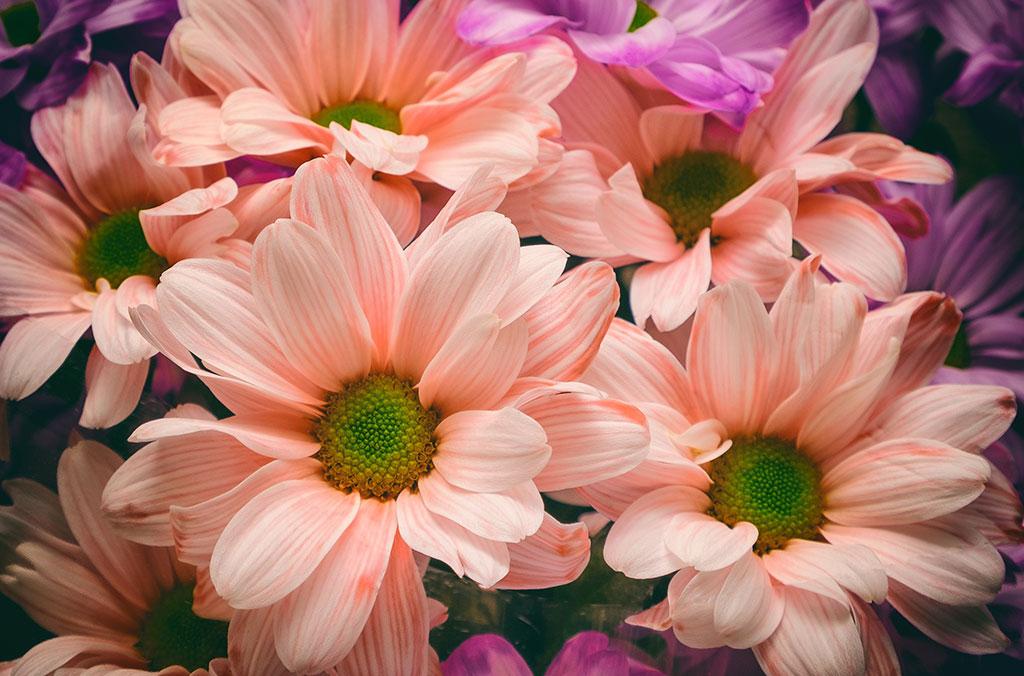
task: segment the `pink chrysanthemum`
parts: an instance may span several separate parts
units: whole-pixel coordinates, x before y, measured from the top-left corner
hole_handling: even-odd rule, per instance
[[[903,291],[907,268],[901,243],[886,220],[856,196],[861,183],[881,178],[938,184],[951,178],[950,168],[943,160],[914,150],[893,138],[878,134],[847,134],[823,141],[863,82],[877,49],[878,31],[873,12],[864,0],[829,0],[814,12],[808,31],[796,40],[775,76],[775,86],[739,133],[700,110],[671,104],[647,92],[633,93],[607,69],[581,60],[577,78],[553,104],[562,121],[568,151],[554,176],[516,197],[517,221],[573,254],[643,263],[632,279],[630,301],[636,321],[642,326],[649,317],[662,332],[677,328],[693,313],[698,296],[714,284],[740,279],[754,286],[763,300],[774,300],[795,266],[794,243],[822,256],[822,266],[835,276],[853,284],[873,299],[890,300]],[[522,209],[529,218],[517,218]]]
[[[335,667],[342,673],[421,673],[426,667],[428,608],[410,550],[437,558],[486,587],[545,587],[570,581],[585,567],[590,544],[583,524],[562,525],[545,514],[539,490],[561,490],[620,474],[640,462],[650,440],[642,413],[574,381],[589,365],[618,305],[612,269],[595,261],[561,276],[567,256],[553,245],[520,247],[515,227],[499,213],[477,211],[494,184],[476,178],[461,190],[406,252],[343,159],[333,156],[304,163],[294,178],[290,215],[265,229],[253,245],[251,273],[220,261],[187,261],[165,272],[157,293],[159,312],[145,306],[132,311],[136,325],[163,354],[202,379],[235,414],[225,420],[168,418],[143,424],[131,439],[155,442],[133,456],[108,484],[104,506],[117,527],[136,540],[175,545],[183,561],[209,566],[216,590],[240,613],[235,625],[258,627],[238,639],[241,653],[271,640],[287,669],[307,674]]]
[[[632,620],[656,629],[673,628],[680,641],[692,647],[751,648],[769,674],[826,674],[893,673],[898,667],[893,649],[869,603],[886,600],[924,633],[959,650],[975,653],[999,652],[1007,643],[986,606],[1000,588],[1005,567],[994,545],[1021,536],[1021,504],[1009,483],[980,453],[1007,429],[1016,409],[1011,391],[993,386],[926,385],[946,356],[961,317],[951,301],[936,293],[912,294],[869,314],[863,296],[848,284],[817,284],[817,258],[805,260],[768,313],[752,286],[736,281],[710,291],[699,302],[688,346],[686,371],[664,347],[635,326],[617,320],[583,380],[618,398],[638,403],[650,419],[652,454],[634,471],[579,491],[614,522],[603,552],[610,566],[632,577],[649,578],[675,573],[665,600]]]
[[[13,499],[13,506],[0,507],[0,590],[21,605],[39,625],[59,636],[37,645],[11,666],[11,676],[34,676],[57,673],[108,673],[173,676],[227,674],[228,620],[233,612],[216,595],[205,571],[178,562],[171,547],[146,547],[122,539],[113,532],[100,511],[102,487],[123,461],[111,450],[95,442],[83,441],[63,453],[57,471],[58,495],[28,479],[5,480],[3,488]]]
[[[204,170],[167,168],[151,160],[145,110],[134,107],[115,68],[93,65],[82,88],[64,106],[40,110],[32,120],[33,137],[39,149],[63,184],[63,188],[33,167],[19,189],[0,184],[0,316],[25,317],[16,323],[0,348],[0,398],[17,399],[31,394],[59,367],[80,337],[91,327],[96,344],[89,360],[86,375],[87,396],[80,424],[89,427],[107,427],[124,419],[134,408],[147,376],[149,359],[155,352],[130,323],[127,308],[138,303],[153,304],[157,277],[170,265],[185,258],[228,255],[249,245],[234,237],[239,221],[221,214],[199,221],[186,217],[182,206],[205,200],[221,207],[236,195],[235,185],[227,178],[206,189],[199,189],[224,173],[219,166]]]
[[[257,0],[188,0],[184,17],[168,39],[169,54],[210,91],[166,106],[159,119],[163,139],[155,155],[169,164],[185,166],[218,162],[241,155],[260,156],[293,166],[339,146],[353,156],[375,180],[368,186],[404,245],[420,227],[420,195],[413,180],[455,189],[482,163],[492,163],[495,175],[506,183],[537,180],[554,168],[562,148],[550,139],[560,133],[558,119],[548,104],[568,84],[575,72],[575,60],[568,46],[553,37],[539,36],[505,49],[478,50],[461,43],[455,32],[455,21],[466,0],[424,0],[400,24],[398,1],[268,2]]]

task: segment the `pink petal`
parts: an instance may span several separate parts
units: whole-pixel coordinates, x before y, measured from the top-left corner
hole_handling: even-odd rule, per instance
[[[1005,431],[1015,415],[1016,407],[1013,394],[1004,388],[984,385],[935,385],[911,390],[885,407],[872,426],[867,443],[872,439],[880,440],[907,437],[935,440],[970,453],[979,453],[997,440]]]
[[[341,260],[334,252],[325,238],[306,225],[289,219],[281,219],[260,233],[253,248],[252,290],[261,314],[286,358],[311,381],[328,391],[338,391],[343,384],[364,377],[369,370],[374,348],[369,326]]]
[[[576,379],[585,371],[596,354],[618,306],[619,294],[613,270],[604,263],[593,261],[577,267],[563,275],[559,282],[526,313],[525,318],[529,329],[530,344],[521,376],[534,376],[566,381]]]
[[[609,566],[631,577],[644,579],[658,577],[674,572],[686,566],[666,547],[666,538],[674,518],[681,513],[705,512],[709,504],[707,496],[695,489],[683,486],[669,486],[646,494],[630,506],[613,525],[607,537],[604,549],[604,557]]]
[[[521,248],[519,263],[516,274],[507,294],[499,303],[494,313],[503,319],[503,325],[508,324],[521,316],[533,307],[551,290],[562,274],[566,265],[567,254],[556,246],[546,245],[530,245]]]
[[[267,459],[216,433],[201,433],[159,440],[148,445],[131,456],[108,481],[103,492],[103,510],[108,520],[117,531],[131,537],[134,541],[153,546],[172,546],[174,542],[170,521],[170,509],[174,506],[186,507],[200,503],[229,491],[267,463]]]
[[[644,326],[650,317],[659,331],[671,331],[683,324],[695,311],[699,296],[706,291],[714,274],[718,274],[717,264],[712,268],[713,259],[710,244],[710,230],[704,229],[695,245],[685,250],[678,258],[664,263],[654,262],[643,265],[634,274],[630,288],[630,303],[637,325]],[[714,261],[718,260],[719,253],[716,248]]]
[[[330,130],[341,146],[352,155],[355,160],[368,169],[396,176],[408,174],[415,170],[420,159],[420,155],[427,146],[428,140],[427,136],[397,134],[353,119],[350,130],[335,122],[331,123]]]
[[[273,630],[273,608],[262,608],[255,610],[244,610],[236,611],[231,620],[228,630],[228,650],[232,673],[247,674],[254,676],[286,676],[288,671],[278,658],[274,641]]]
[[[717,286],[736,279],[754,286],[761,298],[767,302],[776,300],[793,270],[794,264],[792,257],[792,220],[789,212],[781,202],[756,196],[726,217],[715,217],[711,230],[717,241],[712,254],[713,267],[711,277]]]
[[[848,597],[847,590],[856,594],[869,603],[879,603],[885,599],[887,591],[887,578],[881,563],[871,550],[861,545],[839,545],[801,540],[791,540],[784,548],[771,551],[764,559],[768,572],[781,583],[831,597],[840,603],[847,603]]]
[[[501,329],[500,318],[493,314],[481,314],[466,321],[456,329],[427,366],[418,385],[420,401],[426,407],[434,406],[446,414],[473,409],[489,409],[496,405],[518,376],[526,356],[528,341],[526,322],[517,321]]]
[[[952,171],[948,163],[940,157],[921,152],[890,136],[872,133],[853,133],[839,135],[816,146],[812,151],[847,159],[861,172],[866,172],[871,178],[930,184],[942,184],[952,179]]]
[[[100,280],[97,285],[100,292],[93,307],[92,318],[93,335],[97,346],[105,358],[116,363],[126,365],[145,360],[154,355],[156,351],[135,328],[130,320],[119,312],[117,308],[119,291],[111,289],[105,280]]]
[[[318,154],[329,151],[333,138],[328,130],[307,118],[297,114],[273,94],[265,90],[256,88],[244,88],[232,92],[221,104],[221,132],[225,145],[242,154],[261,156],[276,155],[298,150],[310,149]]]
[[[252,293],[250,275],[226,261],[202,260],[189,260],[176,265],[162,275],[157,294],[161,317],[177,338],[208,367],[229,376],[233,376],[274,393],[280,393],[303,403],[319,404],[320,389],[299,373],[277,346],[269,329],[263,321]]]
[[[714,624],[724,643],[732,648],[747,648],[762,642],[775,631],[783,617],[784,605],[781,593],[773,584],[759,556],[748,553],[733,564],[716,600],[714,608]],[[683,603],[686,603],[687,593],[704,572],[689,584],[684,592]]]
[[[44,641],[33,648],[17,661],[10,672],[11,676],[31,676],[35,674],[47,674],[61,671],[61,667],[78,665],[109,664],[122,666],[126,669],[137,669],[141,671],[146,665],[134,648],[122,642],[88,636],[61,636]]]
[[[279,601],[306,581],[331,550],[356,516],[360,503],[357,494],[346,495],[317,477],[284,481],[268,488],[248,501],[231,519],[217,540],[210,563],[210,574],[218,592],[232,607],[245,609],[263,607]]]
[[[702,296],[694,322],[688,349],[691,382],[695,393],[703,402],[709,416],[718,419],[734,434],[754,431],[760,427],[768,413],[766,397],[772,390],[769,368],[777,352],[773,333],[763,304],[751,287],[739,283],[716,288]]]
[[[989,462],[981,457],[961,451],[942,443],[923,439],[887,441],[856,452],[828,470],[822,478],[821,487],[825,494],[825,516],[834,522],[852,526],[894,525],[920,522],[948,514],[967,505],[981,494],[989,477]]]
[[[818,674],[862,674],[865,670],[865,656],[859,633],[849,608],[829,598],[792,587],[783,587],[781,591],[785,604],[785,613],[776,631],[763,643],[754,647],[755,657],[768,676],[814,676]]]
[[[168,165],[186,167],[210,165],[238,157],[241,153],[227,146],[222,135],[220,101],[217,96],[197,96],[169,102],[160,112],[157,119],[161,138],[152,152],[155,159]]]
[[[661,210],[644,198],[633,167],[627,163],[608,179],[610,189],[600,196],[597,203],[597,221],[603,233],[612,244],[620,250],[645,260],[662,262],[674,260],[681,254],[683,248]]]
[[[311,5],[309,45],[314,61],[311,65],[318,85],[320,100],[328,102],[346,102],[358,98],[361,93],[372,97],[377,94],[371,84],[383,77],[388,65],[386,59],[395,51],[398,22],[397,9],[387,3],[367,3],[355,1],[329,2]]]
[[[628,401],[659,403],[678,411],[693,410],[687,374],[679,363],[666,348],[641,329],[621,319],[614,319],[591,366],[580,379],[615,397]]]
[[[511,561],[509,573],[495,587],[499,589],[538,589],[559,586],[573,581],[581,575],[590,559],[590,540],[587,528],[583,523],[562,524],[546,514],[540,529],[520,543],[508,545]]]
[[[457,523],[476,535],[501,542],[519,542],[537,531],[543,519],[544,509],[540,494],[532,481],[523,482],[505,490],[486,493],[467,491],[446,481],[440,473],[432,473],[418,481],[419,490],[424,503],[431,512]]]
[[[485,588],[493,586],[509,572],[510,561],[509,546],[504,543],[484,538],[474,534],[453,521],[433,513],[425,505],[421,494],[404,491],[397,500],[397,516],[402,539],[418,552],[443,561],[459,576],[465,574]]]
[[[395,539],[396,524],[394,503],[374,500],[365,500],[359,503],[358,514],[317,567],[300,586],[274,607],[274,638],[280,660],[290,670],[297,673],[317,673],[328,670],[342,661],[358,640],[377,600]]]
[[[904,250],[899,238],[881,215],[860,201],[844,195],[815,193],[801,197],[799,213],[793,225],[793,237],[812,253],[821,253],[823,265],[837,277],[856,286],[869,297],[880,300],[891,300],[903,291],[906,285],[906,266]]]
[[[898,676],[900,669],[899,661],[891,639],[885,627],[872,607],[851,597],[851,603],[865,653],[866,673],[888,676]]]
[[[238,511],[251,501],[253,497],[280,483],[301,478],[318,479],[322,473],[322,465],[312,458],[298,461],[273,461],[257,470],[235,487],[224,493],[189,507],[171,506],[171,522],[177,554],[181,561],[195,565],[209,565],[215,545],[225,527]]]
[[[1000,588],[1004,570],[1002,559],[996,550],[983,535],[965,526],[946,529],[940,525],[922,524],[869,528],[828,524],[822,528],[822,533],[829,542],[839,544],[861,544],[871,549],[882,563],[889,578],[942,603],[953,605],[974,605],[988,603]]]
[[[86,369],[86,396],[79,424],[87,428],[105,428],[110,427],[124,420],[135,409],[147,378],[150,364],[149,360],[126,365],[116,364],[106,359],[100,352],[98,346],[94,346],[90,353]]]
[[[129,437],[131,441],[152,441],[157,439],[207,431],[216,431],[230,436],[255,452],[271,457],[294,459],[309,457],[318,451],[321,445],[311,437],[309,420],[296,414],[283,411],[279,413],[244,414],[219,420],[172,418],[155,419],[143,424]]]
[[[422,198],[415,184],[406,177],[375,173],[355,163],[352,168],[367,193],[393,231],[400,245],[404,248],[413,240],[420,228],[421,206]]]
[[[545,439],[545,430],[531,417],[513,408],[503,408],[496,411],[464,410],[443,419],[434,432],[438,441],[437,453],[432,458],[435,467],[448,482],[460,488],[475,492],[498,492],[510,489],[518,484],[532,480],[547,463],[551,455],[551,449]]]
[[[136,608],[143,610],[155,602],[161,592],[157,559],[148,548],[126,541],[117,535],[103,517],[100,506],[103,487],[117,468],[122,464],[122,459],[109,449],[96,442],[82,441],[63,452],[58,467],[58,494],[68,522],[77,542],[96,570]]]
[[[88,329],[91,323],[91,314],[87,312],[25,317],[11,328],[0,346],[0,397],[7,399],[21,399],[38,389],[60,366],[83,333]]]
[[[385,357],[399,299],[407,281],[407,266],[394,234],[343,158],[329,156],[305,164],[297,171],[291,197],[291,211],[293,217],[312,226],[326,236],[339,254],[369,322],[380,361]]]
[[[704,125],[704,115],[703,111],[679,105],[666,105],[647,109],[640,115],[639,126],[640,134],[648,153],[656,164],[682,155],[688,151],[699,147]]]
[[[462,225],[448,232],[424,256],[412,273],[398,310],[398,322],[391,343],[392,359],[396,373],[416,381],[437,352],[463,321],[479,314],[492,311],[507,291],[518,264],[519,252],[518,236],[508,220],[496,214],[485,214],[478,222],[463,221]]]
[[[669,550],[685,564],[701,571],[719,570],[734,563],[749,554],[758,537],[758,530],[754,525],[747,522],[740,522],[731,527],[705,514],[684,513],[676,516],[672,521],[665,535],[665,541]]]
[[[1005,636],[988,608],[983,605],[947,605],[935,601],[897,582],[893,582],[888,599],[893,607],[916,627],[932,639],[956,650],[970,654],[987,654],[1003,652],[1010,644],[1009,639]]]
[[[452,191],[472,176],[481,163],[492,163],[495,176],[507,182],[521,178],[538,163],[539,147],[536,130],[525,116],[501,108],[474,107],[454,116],[442,124],[420,131],[429,138],[429,143],[421,153],[414,177],[423,177]]]
[[[536,399],[522,406],[522,410],[542,427],[551,450],[550,460],[535,478],[538,488],[545,492],[572,488],[596,482],[626,473],[647,456],[650,443],[650,435],[643,412],[630,405],[613,399],[602,399],[582,394],[566,393]]]
[[[430,605],[423,588],[423,583],[413,555],[406,544],[399,537],[392,548],[390,561],[374,607],[357,641],[338,669],[339,673],[364,674],[408,674],[412,676],[425,676],[429,671],[429,654]]]

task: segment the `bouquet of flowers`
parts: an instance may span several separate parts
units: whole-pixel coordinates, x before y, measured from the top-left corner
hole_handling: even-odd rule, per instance
[[[419,675],[906,674],[1024,669],[1024,445],[1013,419],[1024,390],[1024,5],[1018,0],[269,0],[0,0],[0,475],[1,674]]]

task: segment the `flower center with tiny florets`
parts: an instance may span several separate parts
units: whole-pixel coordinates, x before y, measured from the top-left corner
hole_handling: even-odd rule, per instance
[[[400,134],[402,130],[399,113],[377,102],[369,100],[357,100],[347,104],[325,108],[313,116],[312,120],[321,126],[328,127],[331,122],[337,122],[347,129],[351,128],[352,121],[357,120],[363,123]]]
[[[154,605],[140,626],[136,649],[148,662],[149,670],[156,671],[177,665],[190,671],[207,668],[211,660],[227,656],[228,623],[195,615],[192,609],[194,584],[181,584],[165,592]]]
[[[132,275],[145,275],[156,278],[168,267],[167,261],[150,248],[140,222],[138,208],[109,216],[94,226],[87,235],[76,259],[77,272],[93,286],[99,278],[104,278],[115,288]]]
[[[346,492],[357,490],[363,498],[394,499],[405,489],[416,489],[416,481],[434,468],[431,459],[436,450],[434,431],[441,416],[434,410],[423,407],[411,383],[391,375],[377,373],[345,386],[343,390],[328,396],[323,415],[315,424],[314,435],[322,445],[316,456],[322,463],[325,479]]]
[[[645,25],[658,16],[656,11],[646,3],[638,0],[636,4],[636,10],[627,32],[634,32]]]
[[[761,555],[782,547],[791,539],[817,539],[819,526],[823,523],[820,472],[813,462],[788,442],[772,438],[747,437],[734,439],[732,447],[725,453],[711,462],[707,469],[713,483],[708,493],[712,503],[708,514],[731,526],[744,520],[758,527],[759,535],[753,549]]]
[[[8,41],[11,46],[16,47],[35,43],[41,35],[39,14],[34,2],[22,2],[10,6],[0,11],[0,22],[3,26]]]
[[[643,183],[643,193],[646,198],[663,208],[668,214],[671,226],[679,241],[690,247],[696,243],[702,230],[711,226],[713,213],[756,181],[756,176],[752,170],[732,157],[723,153],[703,151],[691,151],[663,162],[655,167],[652,173]]]
[[[944,363],[948,366],[960,369],[965,369],[970,365],[971,361],[970,349],[964,323],[961,323],[952,343]]]

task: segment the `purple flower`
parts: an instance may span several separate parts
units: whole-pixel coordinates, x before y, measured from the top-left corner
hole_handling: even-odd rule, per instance
[[[463,39],[474,44],[506,44],[552,28],[562,29],[585,56],[602,63],[646,69],[666,88],[690,103],[716,111],[744,116],[757,106],[761,94],[772,87],[771,73],[783,57],[786,45],[808,25],[809,7],[805,0],[651,0],[647,3],[627,0],[472,0],[458,19],[458,32]]]
[[[82,82],[92,61],[101,60],[124,64],[133,52],[143,49],[158,55],[164,39],[178,16],[177,0],[0,0],[0,97],[12,96],[21,108],[33,110],[62,103]]]
[[[947,94],[947,98],[956,105],[971,106],[998,92],[1000,101],[1018,115],[1024,115],[1024,0],[986,0],[982,2],[939,2],[929,9],[932,22],[943,35],[948,45],[967,54],[967,60],[958,78]]]
[[[903,139],[908,139],[917,129],[925,113],[925,99],[922,68],[916,42],[919,33],[927,24],[926,8],[928,0],[870,0],[879,22],[880,35],[878,54],[865,83],[865,93],[882,128],[886,131]]]
[[[16,188],[20,187],[25,177],[27,166],[27,161],[25,155],[21,152],[1,142],[0,143],[0,182],[11,187]]]
[[[981,182],[954,204],[952,182],[938,186],[911,186],[890,184],[884,188],[891,194],[911,197],[923,206],[930,219],[930,229],[926,236],[916,239],[903,237],[908,263],[908,291],[933,290],[950,295],[964,315],[963,322],[946,362],[935,378],[939,382],[996,384],[1012,389],[1019,399],[1024,399],[1024,269],[1020,265],[1024,252],[1024,182],[1018,178],[992,177]]]
[[[662,676],[661,672],[637,659],[637,651],[627,644],[613,643],[604,633],[590,631],[577,634],[566,642],[546,670],[545,676]],[[532,672],[522,657],[510,643],[500,636],[492,634],[479,634],[461,643],[441,665],[443,676],[475,676],[479,674],[500,674],[504,676],[531,676]]]

